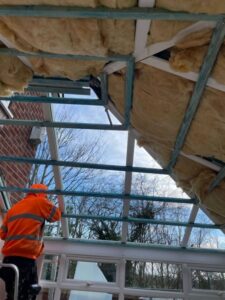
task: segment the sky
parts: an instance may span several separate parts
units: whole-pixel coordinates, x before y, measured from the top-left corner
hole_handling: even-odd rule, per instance
[[[87,137],[93,138],[96,135],[101,141],[104,146],[103,153],[100,163],[107,164],[126,165],[127,136],[127,132],[113,131],[101,131],[99,137],[99,131],[91,130],[87,131]],[[84,123],[103,124],[110,124],[108,117],[104,108],[99,106],[69,105],[55,105],[54,110],[62,109],[66,109],[68,115],[64,121]],[[143,148],[138,146],[135,140],[134,162],[133,165],[137,167],[144,167],[161,168],[158,164]],[[169,176],[159,175],[161,179],[161,189],[165,188],[167,192],[166,196],[171,197],[178,197],[189,198],[180,188],[177,188],[175,183]],[[217,230],[210,230],[210,245],[205,244],[205,247],[214,247],[214,238],[216,238],[216,243],[219,239],[219,248],[225,248],[225,238],[221,231]],[[195,221],[197,222],[212,223],[210,219],[200,210]],[[120,124],[118,120],[109,112],[110,117],[113,124]],[[89,99],[95,99],[96,97],[93,91],[92,91]],[[65,95],[65,97],[71,98],[75,95]],[[88,96],[79,96],[79,98],[85,98]],[[146,176],[151,178],[152,174],[148,174]],[[192,206],[189,204],[189,212]],[[134,178],[138,174],[133,174]],[[187,221],[189,216],[187,215]]]

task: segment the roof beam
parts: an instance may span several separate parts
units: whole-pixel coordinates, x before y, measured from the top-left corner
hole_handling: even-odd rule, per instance
[[[30,120],[10,119],[1,119],[0,122],[1,125],[5,125],[26,126],[32,126],[52,128],[65,128],[80,129],[101,130],[102,130],[122,131],[127,130],[127,129],[128,128],[123,125],[109,125],[101,124],[83,123],[63,122],[45,121],[47,120],[40,121],[34,120]]]
[[[225,225],[217,225],[198,223],[190,223],[173,221],[165,220],[147,219],[143,218],[125,217],[113,217],[103,216],[97,215],[99,216],[93,215],[89,215],[69,214],[63,214],[62,217],[65,218],[71,218],[85,220],[100,220],[118,222],[123,222],[136,223],[140,224],[140,223],[144,224],[148,224],[168,226],[189,227],[207,229],[214,229],[212,230],[219,229],[223,229]]]
[[[92,163],[88,163],[69,161],[64,161],[52,159],[53,160],[38,159],[26,157],[3,156],[0,156],[0,161],[9,162],[23,163],[27,163],[39,165],[50,165],[79,168],[96,169],[102,170],[121,171],[138,173],[159,174],[169,174],[167,170],[152,168],[133,167],[128,165],[126,166],[114,165],[96,164]]]
[[[206,85],[211,73],[217,58],[219,51],[224,40],[225,34],[225,24],[223,19],[217,25],[214,31],[211,42],[209,46],[208,52],[205,59],[200,72],[198,80],[195,86],[194,91],[192,96],[187,110],[184,117],[183,122],[178,133],[174,148],[171,159],[168,166],[170,171],[175,165],[178,157],[183,146],[191,124],[202,98]]]
[[[40,192],[51,195],[62,195],[66,196],[87,197],[94,197],[98,198],[115,199],[120,199],[141,200],[159,202],[177,203],[182,204],[180,203],[191,204],[196,204],[198,203],[196,199],[168,197],[153,196],[141,195],[127,194],[109,193],[92,192],[74,191],[70,191],[58,189],[54,190],[47,190],[34,189],[22,188],[10,186],[0,186],[0,191],[10,192],[33,193],[40,193]]]
[[[65,98],[50,97],[44,96],[38,96],[40,97],[35,96],[15,95],[16,96],[6,97],[1,97],[0,95],[0,100],[5,100],[13,102],[24,102],[41,103],[45,103],[64,104],[82,105],[99,106],[103,106],[104,104],[102,100],[94,99]]]
[[[90,55],[86,55],[66,54],[58,54],[40,51],[41,52],[23,52],[15,49],[7,48],[0,48],[0,55],[4,56],[17,56],[18,58],[25,57],[41,57],[50,58],[67,59],[71,60],[92,61],[120,61],[129,61],[131,56],[127,55],[118,55],[106,56]],[[0,5],[0,9],[1,11],[1,7]]]
[[[219,21],[225,17],[221,14],[214,14],[194,13],[180,12],[170,11],[163,9],[155,8],[137,7],[118,9],[114,8],[100,7],[95,8],[67,6],[47,6],[40,5],[36,6],[14,5],[8,6],[0,6],[0,16],[16,16],[29,17],[72,18],[81,19],[85,18],[104,19],[121,19],[125,20],[134,19],[148,20],[150,19],[169,20],[192,21],[204,20],[207,21]]]

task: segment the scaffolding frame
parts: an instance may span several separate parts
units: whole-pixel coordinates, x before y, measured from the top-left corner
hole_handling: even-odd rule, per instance
[[[207,251],[207,258],[203,249],[195,250],[186,249],[192,228],[197,227],[224,230],[224,226],[219,224],[212,225],[195,223],[198,210],[202,208],[197,199],[186,199],[146,196],[131,195],[132,172],[139,172],[149,174],[171,174],[179,155],[185,155],[181,151],[191,124],[200,102],[204,91],[207,85],[225,92],[225,86],[216,82],[210,76],[218,54],[225,36],[225,30],[224,15],[197,14],[180,12],[173,12],[154,8],[155,1],[140,0],[138,8],[121,9],[64,7],[49,6],[0,6],[0,16],[43,17],[65,18],[128,19],[137,19],[136,29],[135,50],[133,55],[129,56],[116,55],[108,57],[80,55],[66,55],[41,52],[35,53],[26,53],[12,49],[0,49],[0,55],[10,55],[19,57],[40,57],[103,61],[110,62],[105,68],[102,77],[103,84],[102,89],[103,99],[62,99],[54,97],[38,97],[24,96],[0,97],[0,100],[6,100],[14,102],[29,102],[42,103],[45,116],[45,121],[5,119],[0,121],[0,125],[33,126],[47,127],[49,140],[53,146],[51,152],[51,160],[32,159],[24,157],[0,156],[0,161],[49,165],[53,165],[56,184],[56,190],[47,191],[48,194],[54,194],[59,196],[59,205],[63,209],[65,204],[62,195],[105,197],[123,199],[123,217],[119,218],[64,214],[62,222],[64,238],[68,238],[68,218],[103,219],[123,222],[121,242],[107,245],[101,242],[83,241],[46,240],[46,253],[62,254],[60,259],[61,263],[57,283],[49,283],[43,282],[43,286],[56,288],[55,300],[60,299],[61,288],[72,288],[72,284],[62,283],[64,268],[66,261],[66,255],[86,253],[86,257],[96,258],[98,253],[118,251],[120,282],[119,289],[109,290],[119,295],[119,300],[123,300],[125,295],[135,295],[153,297],[192,299],[214,299],[225,298],[224,294],[219,292],[205,293],[192,290],[190,284],[190,266],[203,256],[201,267],[205,264],[208,268],[225,271],[224,263],[225,251]],[[132,108],[133,83],[135,62],[141,61],[170,73],[189,79],[196,82],[195,88],[175,143],[175,147],[168,165],[164,170],[158,169],[133,167],[134,141],[137,135],[136,130],[130,125],[130,112]],[[127,155],[126,166],[106,165],[71,162],[65,162],[58,157],[57,144],[54,128],[75,128],[99,130],[129,130],[127,145]],[[183,264],[183,292],[130,290],[125,288],[125,263],[129,256],[128,251],[133,247],[133,259],[139,252],[140,258],[169,262],[181,252],[181,257],[175,261]],[[173,46],[176,41],[202,28],[215,28],[209,49],[199,74],[185,74],[173,71],[169,68],[168,63],[157,58],[153,55]],[[107,170],[115,170],[125,172],[124,194],[88,193],[64,190],[60,176],[60,166],[67,166]],[[130,245],[127,241],[128,222],[141,222],[181,226],[185,225],[186,229],[180,249],[170,249],[170,247],[163,247],[139,245]],[[54,122],[50,107],[51,103],[104,106],[110,109],[112,113],[118,115],[122,125],[85,124],[81,123]],[[129,218],[129,212],[130,200],[134,199],[175,203],[188,203],[193,206],[188,222],[174,222],[155,220]],[[147,48],[145,46],[151,19],[190,21],[200,21],[177,34],[173,40],[163,43],[158,43]],[[126,77],[126,96],[124,116],[120,116],[108,100],[107,89],[107,76],[125,67],[127,68]],[[50,85],[57,87],[60,79],[44,79],[40,78],[29,85],[33,90],[38,89],[47,93],[55,91]],[[209,189],[210,192],[225,178],[224,168],[217,170],[218,174]],[[11,192],[28,192],[31,190],[14,187],[0,186],[0,191]],[[101,291],[100,286],[86,286],[76,286],[77,290]],[[71,93],[71,88],[65,80],[61,91]],[[209,166],[204,160],[188,155],[189,159],[196,160],[200,163]],[[183,260],[187,253],[191,255],[189,260]],[[92,257],[85,251],[92,251],[95,246]],[[68,244],[72,252],[65,252]],[[102,290],[107,291],[106,285]],[[154,251],[159,254],[154,256]],[[54,251],[51,247],[54,243]],[[222,260],[216,261],[216,257]]]

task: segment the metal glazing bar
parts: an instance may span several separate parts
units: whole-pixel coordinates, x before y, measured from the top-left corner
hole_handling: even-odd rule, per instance
[[[64,78],[48,78],[38,77],[34,76],[32,80],[29,84],[30,85],[34,86],[39,85],[43,86],[47,85],[48,86],[65,87],[69,87],[73,88],[80,87],[90,87],[89,82],[89,80],[78,80],[74,81]]]
[[[196,84],[187,110],[184,117],[183,122],[178,133],[175,144],[171,159],[168,166],[170,171],[175,165],[180,152],[183,146],[190,127],[199,105],[202,99],[203,94],[208,80],[212,71],[222,44],[224,42],[225,32],[225,23],[222,19],[217,25],[214,31],[211,42],[209,46],[208,52],[206,56],[200,72],[198,80]]]
[[[46,86],[34,85],[29,85],[28,88],[24,89],[27,91],[49,93],[59,93],[77,95],[83,95],[90,96],[91,92],[90,88],[86,88],[66,87],[56,87],[50,86],[44,85]]]
[[[130,166],[108,165],[102,164],[86,163],[70,161],[52,160],[38,159],[26,157],[3,156],[1,156],[0,154],[0,161],[10,162],[23,163],[27,163],[39,165],[48,165],[70,167],[80,168],[95,169],[105,170],[118,171],[133,172],[137,173],[158,174],[164,174],[162,175],[169,174],[167,170],[151,168],[134,167]]]
[[[133,166],[134,154],[135,144],[135,140],[130,130],[128,131],[127,144],[126,162],[126,166],[132,167]],[[125,173],[124,192],[125,194],[129,194],[131,193],[132,179],[133,173],[131,172],[127,172]],[[123,217],[127,218],[129,216],[130,204],[130,199],[125,198],[123,202]],[[126,222],[125,221],[122,225],[122,234],[121,239],[124,244],[127,240],[128,232],[128,223]]]
[[[135,59],[133,58],[128,62],[127,63],[126,77],[125,90],[125,101],[124,120],[124,126],[127,127],[130,125],[130,117],[133,101],[133,91],[134,77],[135,63]]]
[[[8,119],[0,119],[0,125],[5,125],[26,126],[31,126],[31,127],[35,126],[39,127],[56,128],[61,128],[82,129],[99,130],[103,130],[122,131],[127,129],[124,125],[112,125],[96,124],[82,123],[62,122],[41,121],[32,120],[28,120]]]
[[[17,96],[5,97],[0,97],[0,100],[5,100],[15,102],[23,102],[42,103],[48,103],[61,104],[88,105],[99,106],[103,106],[104,104],[102,100],[93,99],[89,99],[69,98],[65,98],[51,97],[39,96],[41,97],[29,96],[23,96],[15,95]]]
[[[0,186],[0,191],[12,192],[31,193],[41,193],[57,195],[73,196],[80,197],[90,197],[114,199],[124,199],[124,198],[132,200],[141,200],[158,202],[179,203],[192,204],[196,204],[198,200],[194,199],[181,198],[163,197],[152,196],[140,195],[127,194],[109,193],[104,193],[75,191],[57,190],[47,190],[34,189],[22,188],[11,186],[10,187]]]
[[[69,214],[63,214],[62,217],[65,218],[71,218],[91,220],[103,220],[107,221],[126,222],[133,223],[152,224],[170,226],[175,226],[190,227],[208,229],[220,229],[224,226],[222,225],[216,225],[197,223],[187,223],[183,222],[167,221],[151,219],[138,218],[128,217],[115,217],[97,216],[89,215]]]
[[[188,243],[189,240],[191,235],[192,229],[192,227],[187,227],[189,228],[186,228],[183,239],[181,243],[181,247],[187,247]],[[199,210],[199,206],[195,205],[193,205],[193,207],[191,211],[188,223],[192,223],[191,224],[195,222],[197,215],[197,214]]]
[[[115,9],[103,7],[91,8],[76,7],[70,6],[64,7],[66,6],[27,6],[21,5],[13,6],[0,6],[0,16],[12,16],[35,17],[42,17],[65,18],[84,18],[107,19],[150,19],[171,20],[194,21],[200,20],[213,21],[217,21],[222,19],[224,15],[216,14],[191,13],[181,12],[174,12],[163,9],[153,8],[139,8],[141,7],[119,9]]]
[[[210,185],[208,191],[209,193],[212,192],[213,189],[220,185],[220,183],[224,180],[225,176],[225,168],[224,166],[214,179]]]
[[[57,141],[56,132],[54,128],[47,128],[48,141],[50,154],[52,159],[58,159],[59,157],[58,143]],[[55,185],[57,189],[63,189],[63,182],[61,172],[61,168],[58,166],[53,166],[52,168],[53,170]],[[43,114],[45,119],[49,121],[53,121],[53,113],[51,104],[43,104]],[[67,219],[62,219],[61,221],[63,237],[66,238],[70,237],[69,236],[69,232],[68,221]],[[60,210],[63,212],[66,211],[66,207],[63,195],[57,195],[57,198]]]
[[[108,77],[107,73],[103,72],[100,77],[101,79],[101,86],[102,96],[102,100],[104,103],[104,105],[107,105],[108,101]]]
[[[65,54],[59,54],[44,52],[23,52],[15,49],[5,48],[1,48],[0,51],[0,55],[12,56],[39,57],[53,58],[64,59],[74,60],[95,61],[127,61],[131,60],[129,55],[120,55],[106,56],[86,55]],[[2,7],[0,5],[0,17],[1,15],[1,9]]]

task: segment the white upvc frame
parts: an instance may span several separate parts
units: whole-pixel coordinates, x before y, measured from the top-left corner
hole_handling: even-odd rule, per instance
[[[69,261],[71,260],[79,262],[101,263],[115,264],[116,268],[116,281],[114,282],[110,282],[106,283],[93,281],[88,280],[88,284],[93,285],[91,284],[96,284],[100,286],[105,284],[111,286],[119,286],[119,261],[115,259],[106,259],[96,256],[95,255],[94,260],[85,256],[82,255],[76,256],[71,255],[67,256],[66,255],[65,271],[63,275],[63,282],[72,283],[74,283],[81,284],[85,282],[83,280],[79,280],[71,279],[67,278],[68,271],[69,265]]]
[[[51,159],[56,160],[60,159],[59,158],[58,146],[55,128],[51,128],[49,127],[46,129],[47,131],[49,146],[49,152],[50,150]],[[63,185],[61,173],[61,168],[58,166],[53,166],[53,170],[55,182],[56,189],[64,190],[63,189]],[[50,121],[52,122],[54,118],[53,115],[52,108],[51,104],[48,104],[44,103],[43,105],[42,103],[44,117],[45,121]],[[68,238],[69,236],[68,219],[63,218],[61,221],[62,226],[63,236],[64,238]],[[59,195],[58,198],[59,207],[62,212],[66,211],[65,210],[65,206],[64,199],[62,195]]]
[[[225,272],[225,252],[221,251],[217,251],[213,252],[200,250],[187,250],[163,249],[160,247],[143,247],[121,246],[98,244],[88,244],[77,241],[51,240],[47,238],[45,242],[46,248],[46,254],[59,255],[62,253],[60,260],[59,271],[57,282],[54,282],[41,280],[42,287],[47,288],[56,288],[55,300],[59,300],[62,289],[118,294],[118,300],[124,300],[124,295],[130,295],[142,297],[181,298],[185,300],[214,300],[225,299],[225,295],[223,291],[204,290],[197,290],[192,288],[192,270],[197,270],[221,272]],[[183,269],[183,291],[174,290],[170,291],[135,288],[130,288],[125,286],[125,264],[127,260],[161,263],[159,262],[182,265]],[[69,259],[73,259],[77,261],[103,262],[110,263],[115,263],[117,268],[116,283],[105,283],[90,281],[82,281],[67,279],[66,275],[68,271],[68,263]]]
[[[4,100],[0,100],[0,105],[4,111],[7,116],[7,117],[12,118],[13,118],[13,115],[9,108],[10,102],[11,101]]]

